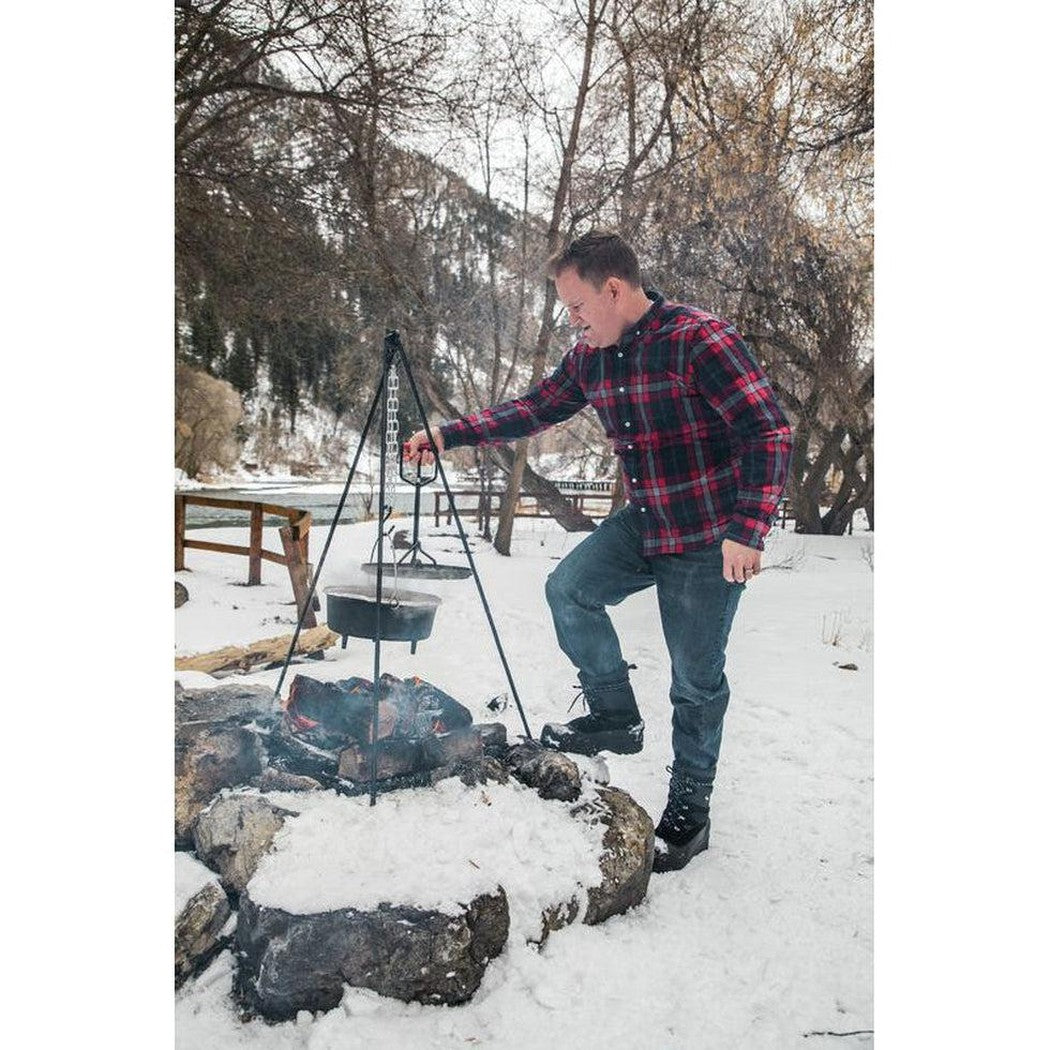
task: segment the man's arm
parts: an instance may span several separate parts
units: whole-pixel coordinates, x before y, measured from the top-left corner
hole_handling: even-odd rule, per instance
[[[553,372],[520,397],[443,424],[433,432],[439,453],[452,448],[505,442],[537,433],[572,416],[587,404],[587,398],[576,382],[567,355]],[[419,431],[411,437],[406,446],[406,457],[412,463],[427,443],[425,431]],[[422,453],[424,462],[431,462],[430,453],[424,449]]]
[[[692,367],[692,383],[724,421],[739,444],[740,477],[734,510],[723,548],[728,579],[741,580],[747,568],[757,573],[764,538],[774,519],[777,505],[787,480],[792,441],[790,426],[772,391],[771,384],[750,350],[733,327],[724,323],[704,323],[696,345]]]

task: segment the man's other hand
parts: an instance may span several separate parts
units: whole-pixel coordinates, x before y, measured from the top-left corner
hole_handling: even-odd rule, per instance
[[[424,466],[434,463],[434,456],[425,430],[419,430],[412,435],[405,444],[405,460],[410,463],[414,463],[420,460]],[[443,437],[438,427],[431,427],[438,454],[444,453],[444,446]]]
[[[727,582],[746,583],[760,571],[761,551],[728,539],[722,541],[723,565],[723,576]]]

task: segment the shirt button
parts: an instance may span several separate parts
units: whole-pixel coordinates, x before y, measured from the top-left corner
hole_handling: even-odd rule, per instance
[[[633,445],[631,444],[629,444],[626,446],[627,450],[633,450]]]
[[[623,393],[624,391],[625,393],[625,387],[621,386],[620,388],[619,386],[619,392]]]
[[[641,513],[645,513],[646,512],[646,508],[644,506],[640,508]]]
[[[629,427],[631,426],[631,422],[629,421],[625,421],[624,425],[625,427]]]
[[[638,479],[636,477],[632,477],[631,481],[633,482],[631,483],[637,483]]]
[[[621,358],[624,356],[622,351],[620,353],[619,351],[617,355],[620,359]]]

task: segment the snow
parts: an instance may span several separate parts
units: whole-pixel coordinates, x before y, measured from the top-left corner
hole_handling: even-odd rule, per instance
[[[227,951],[176,995],[176,1046],[190,1048],[299,1048],[487,1046],[546,1049],[551,1045],[724,1049],[820,1045],[808,1032],[872,1030],[872,648],[872,533],[839,537],[805,536],[774,529],[767,542],[762,573],[746,588],[730,638],[727,671],[733,690],[714,795],[712,847],[680,872],[653,877],[643,905],[596,927],[573,926],[554,933],[540,951],[528,944],[522,918],[471,1003],[455,1009],[424,1007],[347,989],[340,1009],[287,1024],[241,1023],[230,995],[233,960]],[[472,536],[475,560],[533,735],[549,720],[562,720],[575,692],[573,670],[558,648],[544,598],[544,578],[583,535],[566,533],[549,521],[518,521],[510,559]],[[485,703],[509,690],[474,581],[411,581],[442,598],[431,635],[412,656],[409,643],[382,643],[382,670],[403,677],[418,674],[467,704],[477,721],[502,720],[512,739],[523,732],[514,703],[495,715]],[[292,632],[296,614],[285,569],[264,561],[262,586],[246,587],[246,558],[189,550],[182,580],[191,600],[175,612],[177,653],[192,653]],[[371,820],[379,834],[321,834],[319,813],[300,829],[316,859],[294,871],[265,865],[256,877],[289,902],[330,891],[334,900],[374,899],[374,877],[411,845],[412,812],[439,806],[440,793],[419,791],[420,799],[380,795],[371,813],[350,807],[347,821]],[[648,590],[612,609],[646,722],[646,744],[638,756],[605,756],[610,778],[657,818],[665,800],[670,744],[669,668],[654,593]],[[502,813],[499,865],[517,880],[515,837],[556,833],[557,804],[542,803],[549,825],[519,804],[501,811],[504,795],[488,789],[493,807],[477,806],[470,791],[449,783],[443,808],[476,861],[484,823]],[[320,587],[356,583],[375,538],[374,522],[337,526]],[[457,856],[414,854],[397,870],[421,899],[439,900],[444,879],[486,877],[461,865]],[[326,681],[372,674],[372,641],[352,638],[346,647],[291,668]],[[536,884],[537,899],[553,891],[555,881],[584,878],[586,857],[559,842],[556,867]],[[454,529],[423,527],[422,545],[442,562],[462,560]],[[208,529],[208,538],[243,543],[246,529]],[[336,896],[338,858],[356,862]],[[245,675],[243,680],[276,685],[278,670]],[[175,675],[187,688],[214,681],[199,673]],[[837,1044],[863,1046],[870,1036],[849,1036]]]
[[[175,915],[177,919],[191,899],[206,886],[212,883],[219,884],[216,874],[190,853],[180,851],[175,853]]]
[[[586,888],[601,883],[599,863],[604,826],[570,816],[570,803],[543,800],[516,781],[467,787],[457,779],[448,779],[429,789],[413,789],[382,796],[372,808],[367,796],[349,798],[332,793],[267,793],[268,798],[301,816],[287,820],[275,839],[276,851],[264,857],[248,887],[255,903],[302,915],[345,908],[372,910],[384,901],[457,915],[472,898],[504,887],[511,909],[511,927],[525,938],[539,935],[541,913],[545,906],[584,897]]]

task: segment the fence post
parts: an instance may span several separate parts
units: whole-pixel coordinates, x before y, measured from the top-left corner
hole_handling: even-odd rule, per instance
[[[256,504],[252,506],[251,515],[249,555],[249,570],[248,585],[261,585],[262,544],[263,513],[261,504]]]
[[[181,571],[185,569],[184,546],[185,520],[185,496],[176,492],[175,499],[175,571]]]
[[[307,609],[303,616],[309,585],[309,576],[307,566],[303,560],[300,543],[293,535],[293,527],[284,525],[279,531],[291,580],[298,613],[302,620],[303,626],[310,628],[317,626],[317,622],[312,608]]]
[[[298,535],[302,561],[305,567],[307,581],[313,579],[314,567],[309,560],[309,537],[312,520],[312,515],[306,511],[293,529]],[[319,596],[315,593],[312,598],[311,606],[314,612],[320,611],[320,605]]]

